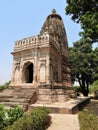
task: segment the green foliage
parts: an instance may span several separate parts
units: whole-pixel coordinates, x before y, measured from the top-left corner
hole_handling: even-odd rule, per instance
[[[97,86],[98,88],[98,80],[94,81],[95,82],[91,85],[93,86]],[[98,90],[98,89],[97,88],[97,90]]]
[[[84,96],[87,96],[89,92],[89,86],[93,81],[98,79],[98,49],[97,47],[94,51],[92,48],[92,43],[97,42],[98,42],[98,1],[96,0],[90,0],[92,1],[86,0],[67,0],[66,13],[67,15],[71,15],[72,20],[76,22],[81,24],[81,29],[82,27],[83,32],[80,32],[80,36],[82,36],[82,38],[78,41],[75,43],[73,48],[70,48],[70,57],[72,72],[72,81],[78,81],[81,88],[81,90]]]
[[[80,86],[73,86],[73,88],[75,91],[76,92],[81,92],[81,90]]]
[[[0,130],[4,130],[2,129],[10,124],[8,120],[7,114],[7,110],[5,109],[3,105],[0,104]]]
[[[79,112],[79,118],[80,126],[80,130],[97,130],[98,128],[98,118],[93,112],[89,110],[87,110]]]
[[[32,113],[33,126],[34,130],[44,130],[44,127],[46,123],[48,116],[49,111],[44,107],[39,107],[35,109],[34,109]]]
[[[14,106],[16,107],[10,109],[8,112],[8,118],[9,116],[8,120],[9,118],[9,123],[12,124],[14,123],[12,122],[14,122],[18,119],[23,116],[24,112],[22,108],[18,106]]]
[[[85,32],[80,33],[83,35],[90,38],[94,42],[98,41],[98,1],[96,0],[89,0],[91,1],[87,0],[67,0],[66,12],[67,15],[71,15],[72,20],[76,22],[81,24],[81,26],[84,31]]]
[[[5,128],[4,130],[33,130],[33,124],[31,115],[26,114],[26,116],[25,114],[22,118],[18,118],[20,119],[18,120],[12,125]]]
[[[92,85],[90,87],[90,92],[92,93],[96,91],[97,89],[98,91],[98,80],[94,81]]]
[[[98,80],[98,47],[94,49],[96,50],[92,51],[94,52],[94,57],[91,58],[94,58],[93,65],[94,67],[95,65],[95,69],[94,72],[97,72],[95,73],[94,73],[93,77],[94,81]]]
[[[0,130],[2,130],[9,125],[13,124],[13,123],[21,117],[23,116],[23,112],[24,113],[22,108],[18,107],[18,106],[12,109],[8,110],[5,109],[3,105],[0,105]]]
[[[89,3],[89,0],[67,0],[66,13],[67,15],[71,15],[72,20],[76,22],[76,23],[80,23],[82,28],[83,32],[80,32],[80,36],[82,36],[82,39],[81,39],[75,43],[74,42],[74,47],[70,49],[70,55],[72,71],[72,80],[73,82],[77,80],[79,82],[81,89],[82,92],[84,96],[87,96],[89,92],[89,86],[93,81],[98,79],[98,48],[97,48],[94,50],[92,50],[92,43],[97,42],[98,42],[98,1],[96,0],[91,0]]]
[[[85,39],[83,38],[79,40],[80,41],[75,42],[73,47],[69,49],[70,53],[69,55],[70,57],[70,62],[71,66],[72,80],[73,82],[76,81],[78,82],[81,88],[81,92],[82,92],[84,96],[87,96],[89,92],[89,86],[94,80],[98,78],[98,53],[98,49],[93,50],[92,48],[92,44],[90,40],[89,39]]]
[[[6,118],[4,106],[2,105],[0,105],[0,130],[2,130],[5,126],[5,118]]]
[[[6,82],[5,84],[1,85],[0,86],[0,90],[2,90],[7,89],[10,83],[10,81]]]
[[[30,113],[26,113],[23,117],[19,118],[19,120],[18,120],[11,126],[6,127],[4,130],[45,130],[45,128],[47,124],[48,120],[48,116],[49,112],[45,107],[40,107],[33,109],[34,110]]]

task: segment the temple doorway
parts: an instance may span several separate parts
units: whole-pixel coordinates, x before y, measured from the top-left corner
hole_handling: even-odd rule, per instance
[[[34,74],[33,70],[34,66],[33,63],[29,62],[30,63],[26,63],[24,66],[24,71],[23,75],[24,79],[23,77],[25,83],[32,83],[33,81],[33,72]]]
[[[31,83],[33,82],[33,64],[31,64],[27,67],[28,71],[28,81],[26,82]]]

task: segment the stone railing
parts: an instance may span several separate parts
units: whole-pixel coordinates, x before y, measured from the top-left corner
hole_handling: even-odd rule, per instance
[[[46,33],[46,34],[34,36],[27,38],[25,38],[21,40],[15,42],[15,44],[14,51],[18,51],[23,50],[28,48],[28,49],[33,47],[38,46],[42,44],[44,44],[48,42],[49,42],[49,34]]]

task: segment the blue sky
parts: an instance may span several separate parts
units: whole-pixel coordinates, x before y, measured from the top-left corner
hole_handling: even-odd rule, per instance
[[[1,58],[0,67],[0,84],[2,84],[10,80],[11,79],[11,75],[13,59],[12,55],[10,54],[13,50],[14,45],[14,41],[27,37],[35,35],[38,35],[45,20],[48,15],[51,14],[52,9],[54,9],[55,8],[58,14],[60,14],[62,18],[66,29],[68,40],[69,46],[72,46],[72,43],[79,39],[78,33],[81,31],[80,26],[74,23],[69,16],[65,15],[65,8],[66,4],[65,0],[48,0],[50,1],[42,0],[0,0],[0,60]]]

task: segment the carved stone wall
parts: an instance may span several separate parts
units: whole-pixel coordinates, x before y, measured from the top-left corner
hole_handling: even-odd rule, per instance
[[[62,83],[62,78],[61,65],[61,58],[59,54],[54,51],[53,53],[53,50],[51,50],[50,53],[50,66],[51,70],[50,68],[51,78],[51,82],[54,83]]]

